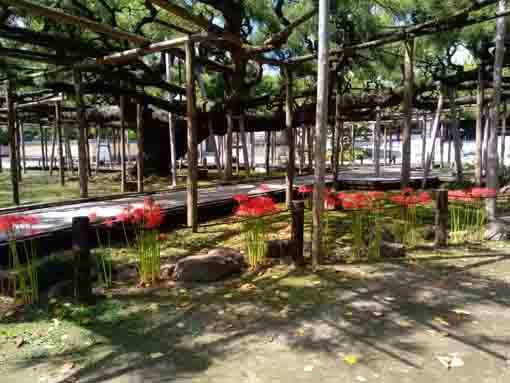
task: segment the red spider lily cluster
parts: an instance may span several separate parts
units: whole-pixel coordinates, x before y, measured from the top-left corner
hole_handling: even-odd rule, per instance
[[[469,190],[454,190],[448,191],[448,198],[450,201],[469,202],[473,201],[474,199],[491,198],[497,198],[497,189],[475,187]]]
[[[102,222],[103,225],[110,228],[116,223],[142,225],[148,229],[153,229],[160,226],[163,222],[164,217],[162,213],[160,205],[154,202],[154,200],[150,198],[145,198],[143,207],[131,207],[125,208],[119,213],[115,217],[107,219]],[[97,221],[97,212],[90,212],[89,217],[90,221],[93,222]]]
[[[252,197],[246,196],[247,198],[244,197],[240,199],[239,206],[235,209],[234,214],[238,216],[249,217],[259,217],[273,213],[277,212],[278,210],[277,206],[273,200],[269,197],[263,196]]]
[[[37,217],[28,215],[6,215],[4,216],[0,216],[0,231],[9,234],[14,234],[18,230],[24,230],[25,234],[32,235],[37,234],[37,231],[32,228],[32,225],[39,223],[39,219]]]
[[[408,207],[414,207],[418,205],[431,203],[432,199],[429,193],[425,192],[417,192],[413,189],[409,187],[405,187],[407,188],[402,189],[400,193],[396,195],[389,197],[389,201],[397,205]]]
[[[268,185],[264,184],[261,185],[256,188],[257,191],[262,192],[267,192],[271,191],[271,189]]]
[[[313,187],[310,185],[303,185],[298,187],[298,193],[302,194],[303,196],[309,194],[313,192]]]

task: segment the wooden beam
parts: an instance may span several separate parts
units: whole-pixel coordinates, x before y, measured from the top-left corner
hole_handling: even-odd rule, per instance
[[[180,37],[155,43],[139,48],[132,49],[116,53],[102,57],[96,59],[96,63],[101,64],[106,64],[113,65],[124,64],[128,62],[132,61],[143,56],[163,51],[180,46],[184,44],[191,39],[189,36]]]
[[[22,9],[27,13],[34,16],[39,16],[47,18],[61,25],[61,23],[85,28],[96,33],[103,34],[113,39],[131,42],[132,43],[142,45],[150,44],[151,41],[139,35],[119,30],[108,25],[99,23],[95,21],[82,17],[67,14],[63,11],[52,8],[41,6],[25,0],[2,0],[8,5],[18,9]]]
[[[88,198],[88,168],[86,152],[86,129],[85,106],[82,87],[82,76],[80,71],[76,69],[73,69],[73,80],[75,88],[75,101],[77,109],[77,122],[79,131],[78,138],[78,167],[80,190],[80,198]]]
[[[197,135],[195,96],[195,86],[193,66],[194,64],[194,44],[189,41],[185,44],[186,60],[186,65],[187,113],[187,157],[188,167],[187,190],[187,223],[194,233],[198,231],[198,192],[197,188],[198,168]]]
[[[203,29],[206,30],[210,29],[211,25],[208,20],[204,17],[200,15],[196,15],[192,13],[186,9],[182,7],[172,3],[166,0],[147,0],[151,3],[154,4],[168,12]]]

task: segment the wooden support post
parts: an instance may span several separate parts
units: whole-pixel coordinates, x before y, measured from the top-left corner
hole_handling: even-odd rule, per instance
[[[387,138],[387,126],[384,127],[383,140],[383,162],[386,166],[388,162],[388,148],[387,143],[388,145]]]
[[[20,131],[19,131],[21,147],[21,153],[22,163],[23,173],[27,173],[26,158],[26,149],[25,144],[24,129],[24,125],[22,120],[20,120]]]
[[[243,161],[245,169],[246,174],[249,176],[251,172],[250,171],[250,164],[248,152],[247,139],[245,129],[245,117],[246,116],[243,115],[239,116],[239,126],[243,156]]]
[[[51,154],[49,162],[49,172],[51,176],[56,165],[55,160],[55,154],[57,142],[57,130],[55,125],[53,128],[52,142],[51,149]],[[47,168],[43,165],[43,170]],[[45,161],[42,162],[45,163]]]
[[[227,133],[226,137],[225,160],[225,167],[224,178],[226,182],[232,179],[232,160],[233,132],[233,126],[232,111],[228,111],[226,116],[227,120]]]
[[[235,159],[235,163],[236,175],[239,176],[240,168],[240,149],[239,151],[240,145],[240,137],[239,132],[236,132],[235,135],[235,153],[236,151]]]
[[[250,166],[254,171],[256,167],[256,147],[255,132],[251,131],[253,132],[250,132],[250,152],[251,150],[250,157]]]
[[[125,193],[127,191],[126,187],[127,185],[126,162],[126,144],[125,140],[126,134],[126,99],[125,95],[121,95],[120,98],[120,157],[121,179],[121,193]]]
[[[186,58],[186,90],[187,112],[187,154],[188,168],[187,191],[187,225],[191,227],[193,232],[197,232],[198,228],[198,202],[197,179],[198,174],[197,137],[196,115],[195,106],[195,86],[193,66],[194,66],[194,44],[188,41],[185,46]]]
[[[101,135],[102,131],[103,123],[102,121],[97,125],[96,126],[96,156],[95,161],[96,159],[95,167],[96,173],[99,173],[100,162],[101,148]]]
[[[304,201],[292,201],[290,208],[292,221],[291,226],[291,241],[293,242],[295,250],[295,254],[293,256],[293,261],[296,266],[305,266],[304,251],[304,212],[305,210]]]
[[[426,147],[427,139],[426,141],[427,131],[427,117],[426,113],[424,113],[422,123],[422,169],[424,169],[426,165],[426,151],[427,145]]]
[[[144,192],[144,186],[143,182],[144,178],[144,136],[143,113],[143,105],[137,102],[137,192]]]
[[[444,168],[444,150],[445,132],[445,128],[446,130],[445,124],[446,123],[442,122],[440,124],[440,167],[443,168]]]
[[[438,190],[436,200],[435,228],[435,248],[443,248],[447,247],[448,237],[448,222],[449,218],[448,199],[448,190]]]
[[[21,153],[21,147],[20,120],[18,115],[15,111],[16,119],[16,132],[15,136],[16,144],[16,154],[17,162],[16,167],[17,165],[18,178],[19,182],[21,182],[23,177],[22,176]]]
[[[16,156],[17,153],[16,148],[16,125],[13,98],[13,88],[11,80],[6,80],[6,100],[7,110],[8,132],[9,140],[10,158],[10,162],[11,182],[13,203],[16,205],[20,205],[19,189],[18,166],[18,162]]]
[[[482,175],[486,175],[487,171],[488,146],[489,145],[490,129],[491,120],[490,116],[489,107],[487,107],[486,110],[485,124],[484,128],[483,137],[483,146],[482,167]]]
[[[336,141],[334,142],[333,161],[333,180],[335,186],[338,179],[339,158],[340,154],[343,158],[343,123],[341,113],[342,113],[343,93],[343,86],[342,82],[343,78],[341,74],[337,78],[336,88],[335,107],[335,120],[334,131],[336,134]]]
[[[312,126],[307,126],[306,131],[307,129],[307,139],[308,165],[309,171],[312,171],[313,169],[313,131]]]
[[[3,171],[3,157],[2,159],[3,151],[2,145],[0,142],[0,173],[4,172]]]
[[[68,135],[66,132],[65,136],[65,140],[66,150],[67,155],[68,169],[72,170],[71,171],[73,175],[74,173],[74,162],[71,147],[70,140]]]
[[[462,162],[462,143],[460,134],[459,129],[459,120],[456,102],[455,103],[456,93],[455,89],[449,87],[450,99],[450,108],[452,116],[451,119],[451,132],[453,137],[455,153],[456,175],[456,179],[458,183],[464,182],[464,178]]]
[[[61,186],[65,186],[65,166],[64,162],[63,143],[63,139],[61,119],[61,105],[59,101],[55,105],[55,129],[57,133],[58,146],[59,166],[59,177]]]
[[[77,108],[77,120],[79,132],[78,137],[78,168],[80,188],[80,198],[88,198],[88,170],[86,152],[86,127],[85,108],[82,85],[82,75],[80,71],[73,67],[73,78],[75,90],[75,100]]]
[[[435,150],[436,139],[438,135],[440,122],[440,118],[443,106],[444,98],[443,92],[440,92],[438,100],[436,115],[433,123],[432,130],[432,134],[430,146],[428,153],[427,159],[424,170],[422,187],[426,189],[428,175],[432,164],[432,161]]]
[[[325,177],[326,142],[328,122],[328,90],[329,61],[328,48],[329,34],[328,30],[329,8],[329,4],[328,0],[319,0],[318,35],[319,39],[318,62],[317,97],[317,105],[315,135],[316,139],[315,156],[315,175],[313,195],[312,218],[312,266],[315,270],[321,263],[324,251],[323,240],[323,221]]]
[[[506,130],[508,114],[507,109],[507,100],[503,101],[503,113],[501,119],[501,125],[502,127],[501,132],[501,136],[500,157],[500,163],[503,168],[505,165],[505,157],[506,135]]]
[[[177,187],[177,164],[176,151],[175,134],[175,130],[173,118],[173,115],[170,111],[168,114],[169,140],[170,142],[170,169],[172,180],[172,187]],[[166,76],[167,82],[172,82],[171,58],[170,54],[166,53],[165,54]],[[168,96],[169,101],[172,101],[173,96],[169,91]]]
[[[351,125],[351,165],[354,165],[355,163],[355,138],[356,140],[355,133],[355,126],[353,122]]]
[[[77,302],[89,304],[93,302],[92,283],[92,261],[90,251],[89,235],[90,225],[89,217],[74,217],[72,221],[72,244],[74,260],[74,297]]]
[[[209,116],[208,121],[208,125],[209,135],[211,138],[211,142],[212,142],[215,161],[215,164],[218,171],[218,173],[221,177],[221,166],[220,157],[216,141],[213,130],[213,120]]]
[[[411,173],[411,140],[412,118],[412,107],[414,88],[414,40],[410,39],[405,42],[404,47],[404,90],[403,107],[404,119],[402,135],[402,155],[401,178],[401,187],[409,186]]]
[[[388,152],[388,157],[390,166],[393,162],[393,127],[390,127],[389,132]]]
[[[485,92],[484,88],[485,84],[484,79],[484,70],[485,66],[482,62],[478,69],[478,86],[476,99],[477,101],[477,108],[475,140],[475,180],[477,185],[481,186],[482,174],[483,152],[482,148],[483,136],[483,128],[484,96]]]
[[[42,123],[43,122],[39,121],[39,132],[40,138],[41,152],[42,166],[43,170],[46,169],[47,164],[46,161],[45,142],[43,127]],[[50,163],[50,176],[51,174],[51,165]]]
[[[380,177],[380,132],[381,114],[380,107],[376,107],[376,120],[374,128],[374,154],[373,152],[374,160],[374,172],[376,177]]]
[[[302,176],[305,163],[305,129],[303,125],[299,131],[300,132],[299,139],[299,174]]]
[[[265,163],[266,175],[269,175],[270,171],[270,156],[271,140],[271,136],[270,131],[266,131],[265,134],[266,143],[265,144]]]
[[[88,176],[90,177],[92,176],[91,157],[90,150],[89,131],[89,126],[90,125],[86,124],[85,135],[86,144],[85,146],[86,152],[87,168]]]
[[[295,171],[295,145],[293,121],[293,73],[288,67],[284,68],[285,78],[285,89],[286,99],[285,104],[286,128],[288,147],[288,157],[286,177],[286,205],[290,208],[293,198]]]

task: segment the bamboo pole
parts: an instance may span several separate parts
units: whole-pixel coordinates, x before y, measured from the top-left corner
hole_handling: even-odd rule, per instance
[[[80,198],[88,198],[88,170],[86,152],[86,129],[85,106],[82,85],[82,76],[81,72],[73,68],[73,79],[75,90],[75,101],[77,108],[77,120],[79,132],[78,137],[78,167],[80,190]]]
[[[293,72],[288,68],[284,68],[286,101],[285,107],[287,142],[288,140],[288,159],[286,177],[286,204],[290,209],[293,198],[295,171],[295,145],[293,121]]]
[[[62,133],[61,114],[61,106],[60,102],[55,102],[55,129],[57,133],[58,145],[59,167],[59,178],[61,186],[65,186],[65,169],[63,149],[63,137]]]
[[[8,129],[9,142],[10,152],[10,169],[11,177],[12,197],[14,205],[19,205],[20,203],[19,189],[18,168],[18,162],[16,156],[17,153],[16,148],[16,125],[14,108],[13,101],[13,85],[11,81],[7,79],[6,83],[6,103],[8,111],[7,113]]]
[[[198,202],[197,179],[198,174],[197,149],[197,134],[195,96],[195,85],[193,69],[194,63],[194,44],[188,41],[185,46],[186,56],[186,88],[187,92],[186,96],[187,110],[187,146],[188,168],[187,191],[187,225],[191,227],[193,232],[197,232],[198,228]]]
[[[328,80],[329,68],[328,45],[329,38],[328,25],[329,2],[326,0],[319,0],[318,34],[319,40],[318,65],[317,96],[316,130],[315,131],[316,140],[315,155],[315,175],[313,195],[312,218],[312,268],[317,269],[322,260],[324,248],[323,243],[323,222],[325,177],[325,165],[326,147],[328,108]]]
[[[137,192],[144,192],[144,182],[143,184],[144,176],[144,135],[143,112],[143,105],[137,102]]]

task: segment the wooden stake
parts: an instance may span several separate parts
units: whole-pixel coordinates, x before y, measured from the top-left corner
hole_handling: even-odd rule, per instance
[[[314,153],[313,148],[313,137],[312,126],[307,126],[306,131],[307,129],[307,133],[308,159],[308,165],[309,171],[312,171],[313,167],[313,157]]]
[[[53,130],[52,141],[51,150],[51,154],[49,162],[49,170],[51,176],[53,174],[53,170],[56,165],[55,164],[55,153],[57,141],[57,131],[55,126]],[[43,169],[47,168],[43,165]],[[44,161],[43,160],[43,164],[46,162]]]
[[[270,131],[266,131],[265,134],[266,141],[265,146],[265,163],[266,175],[269,175],[270,171],[270,156],[271,140],[271,136]]]
[[[318,34],[319,40],[318,65],[317,96],[316,128],[315,133],[316,138],[315,157],[315,175],[313,195],[312,220],[313,233],[312,238],[312,266],[315,270],[321,264],[324,249],[323,242],[323,218],[324,202],[325,174],[325,166],[328,111],[328,82],[329,66],[328,47],[329,35],[328,30],[329,8],[329,4],[328,0],[319,0]]]
[[[256,164],[256,157],[255,159],[256,153],[256,149],[255,132],[250,132],[250,150],[251,152],[250,157],[251,161],[250,165],[253,170],[255,170]]]
[[[293,198],[295,170],[295,146],[293,120],[293,75],[291,70],[288,67],[284,68],[286,101],[285,107],[286,119],[286,128],[288,147],[288,159],[286,177],[286,204],[290,209]]]
[[[144,192],[144,182],[143,184],[144,176],[144,135],[143,112],[143,105],[137,102],[137,192]]]
[[[75,90],[75,100],[77,108],[77,120],[79,132],[78,137],[78,168],[80,187],[80,198],[88,198],[88,171],[86,151],[86,128],[85,107],[82,86],[82,75],[80,71],[74,68],[73,69],[73,78]]]
[[[21,129],[20,125],[21,125],[19,117],[15,111],[16,119],[16,138],[15,136],[16,142],[16,156],[17,160],[18,178],[19,182],[21,182],[23,177],[22,176],[22,169],[21,148],[21,132],[20,134]]]
[[[99,173],[100,164],[101,148],[101,136],[103,124],[103,121],[100,121],[98,125],[96,127],[96,162],[95,167],[96,173]]]
[[[10,152],[10,162],[11,182],[13,203],[16,205],[20,204],[19,190],[18,167],[18,161],[16,157],[17,152],[16,149],[16,125],[14,109],[13,96],[13,88],[11,80],[7,80],[5,84],[6,84],[6,103],[8,111],[7,113],[8,129],[9,142]]]
[[[84,303],[92,303],[93,296],[92,289],[92,261],[90,253],[89,233],[90,227],[89,217],[74,217],[72,221],[72,235],[74,262],[74,296],[77,302]]]
[[[409,185],[411,172],[411,140],[412,118],[412,105],[414,89],[414,40],[411,39],[405,42],[404,49],[404,90],[403,107],[404,119],[402,135],[402,156],[401,179],[401,186],[404,187]]]
[[[292,223],[291,226],[291,240],[294,244],[295,252],[293,259],[294,263],[298,266],[305,266],[304,251],[304,209],[305,211],[304,201],[293,201],[290,207]]]
[[[194,44],[188,41],[185,46],[186,58],[186,81],[187,121],[187,143],[188,147],[187,152],[188,169],[187,190],[187,225],[191,227],[193,232],[197,232],[198,228],[198,202],[197,179],[198,174],[197,135],[195,101],[195,85],[193,69],[194,63]]]
[[[426,141],[427,127],[427,117],[426,113],[423,114],[422,127],[422,169],[424,169],[426,165],[426,145],[427,139]],[[386,149],[387,148],[383,149],[386,150]],[[386,152],[385,155],[386,157]]]
[[[59,101],[55,105],[55,129],[57,133],[58,143],[59,168],[59,177],[61,186],[65,186],[65,169],[63,149],[63,139],[61,119],[61,105]]]
[[[40,141],[41,149],[42,165],[43,169],[46,169],[47,164],[46,161],[45,144],[44,133],[42,123],[43,122],[39,121],[39,129]],[[52,170],[50,165],[50,176]]]
[[[24,125],[22,121],[20,119],[20,123],[19,127],[20,129],[19,133],[21,146],[21,150],[22,162],[23,173],[27,173],[26,160],[26,149],[25,144],[24,129]]]
[[[448,190],[438,190],[437,195],[436,206],[435,225],[436,229],[435,234],[435,248],[443,248],[447,247],[448,233],[448,221],[449,217],[448,200]]]

